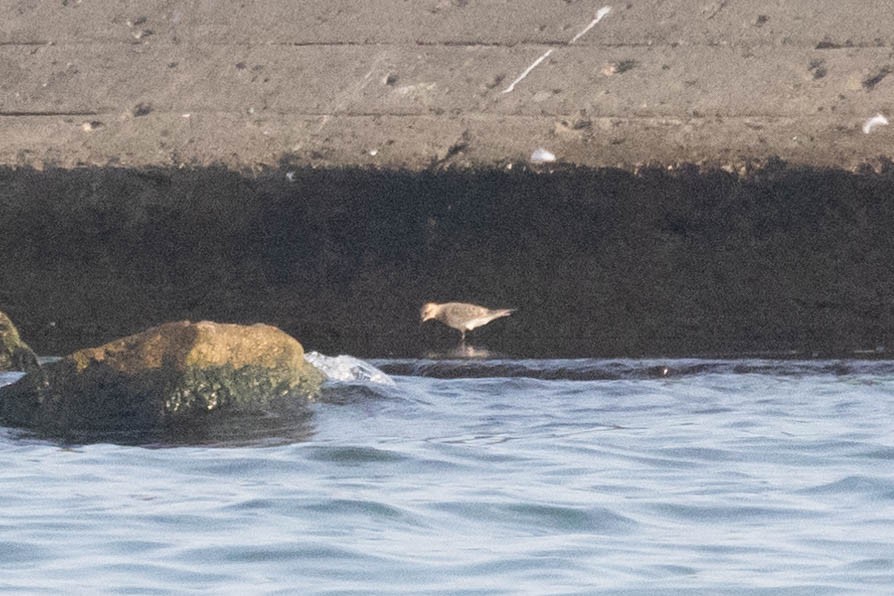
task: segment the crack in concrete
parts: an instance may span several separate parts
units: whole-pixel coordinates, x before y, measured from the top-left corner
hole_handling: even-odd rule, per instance
[[[0,117],[42,117],[87,116],[99,116],[104,112],[90,111],[4,111],[0,110]]]

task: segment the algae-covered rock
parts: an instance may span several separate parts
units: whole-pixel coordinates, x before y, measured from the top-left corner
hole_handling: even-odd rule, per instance
[[[0,388],[0,415],[7,423],[48,431],[86,431],[146,430],[199,422],[212,415],[268,412],[281,407],[293,407],[295,403],[312,396],[322,382],[322,374],[305,361],[303,348],[299,342],[275,327],[259,324],[248,326],[207,322],[192,323],[184,321],[164,324],[95,348],[80,350],[27,375],[14,384]]]
[[[0,371],[21,371],[30,372],[39,369],[38,361],[34,353],[25,342],[21,340],[18,330],[6,314],[0,311]]]

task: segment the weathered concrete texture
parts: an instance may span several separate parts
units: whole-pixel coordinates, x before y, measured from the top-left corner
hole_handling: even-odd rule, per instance
[[[256,0],[225,7],[213,1],[88,1],[40,2],[13,0],[0,6],[0,163],[26,165],[124,164],[133,166],[223,163],[238,168],[276,165],[282,158],[305,164],[407,167],[503,165],[526,160],[534,148],[544,145],[564,162],[592,166],[707,162],[732,167],[777,156],[795,164],[851,168],[868,161],[885,163],[894,153],[894,126],[863,135],[861,124],[876,113],[894,114],[894,12],[887,3],[861,0],[761,2],[714,0],[635,0],[611,4],[612,12],[570,47],[567,43],[588,24],[601,4],[580,0],[381,0],[376,2]],[[508,94],[502,91],[549,48],[554,51]]]
[[[320,389],[322,375],[304,360],[303,346],[280,330],[267,325],[242,326],[217,324],[205,321],[198,323],[181,322],[165,324],[99,347],[80,350],[30,373],[13,384],[0,388],[0,418],[6,423],[56,434],[84,431],[150,430],[180,426],[199,426],[215,420],[215,416],[245,416],[283,409],[302,407],[306,398]]]
[[[894,174],[789,168],[776,162],[743,178],[720,170],[645,168],[638,171],[569,169],[546,174],[523,171],[421,172],[291,169],[250,176],[222,168],[150,170],[88,169],[62,170],[0,170],[0,253],[17,257],[0,261],[0,300],[39,354],[62,354],[175,319],[271,323],[325,354],[420,356],[456,345],[456,331],[437,325],[419,327],[419,308],[424,302],[453,300],[518,309],[512,316],[475,331],[468,341],[516,356],[740,355],[757,352],[835,355],[894,348]]]

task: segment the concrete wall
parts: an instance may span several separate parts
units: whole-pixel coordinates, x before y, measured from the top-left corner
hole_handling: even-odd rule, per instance
[[[305,164],[426,168],[432,165],[488,166],[528,160],[533,149],[543,145],[564,162],[592,166],[706,161],[734,168],[775,155],[791,163],[849,168],[892,157],[894,127],[863,135],[862,122],[879,112],[894,116],[894,12],[889,2],[795,0],[752,2],[728,0],[635,0],[607,3],[613,10],[571,46],[567,43],[587,27],[603,4],[580,0],[352,0],[258,0],[224,4],[216,1],[8,0],[0,5],[0,163],[14,165],[167,165],[223,163],[239,169],[275,165],[284,157]],[[503,91],[548,49],[553,52],[508,94]]]
[[[426,301],[466,300],[519,311],[469,335],[471,343],[516,356],[744,355],[749,353],[843,355],[894,349],[894,176],[779,167],[743,178],[720,171],[645,169],[636,174],[618,170],[570,170],[547,175],[517,170],[431,173],[309,169],[252,176],[221,169],[0,171],[0,255],[0,302],[38,354],[60,354],[177,319],[272,323],[297,336],[308,349],[368,356],[418,356],[455,347],[459,334],[435,323],[419,326],[419,307]]]
[[[273,322],[299,337],[309,348],[363,355],[417,355],[454,344],[453,331],[417,323],[422,301],[458,299],[518,308],[518,314],[476,332],[476,340],[513,355],[848,354],[891,349],[894,335],[894,223],[892,169],[894,125],[863,133],[863,122],[878,113],[894,116],[894,12],[889,2],[839,1],[633,0],[617,3],[593,25],[600,4],[582,0],[246,0],[235,4],[206,0],[7,0],[0,4],[0,305],[41,354],[63,353],[178,318]],[[556,154],[557,163],[531,165],[528,158],[540,146]]]

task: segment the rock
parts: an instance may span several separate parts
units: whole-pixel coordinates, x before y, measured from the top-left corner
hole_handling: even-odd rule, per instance
[[[259,324],[248,326],[207,322],[192,323],[185,321],[164,324],[95,348],[80,350],[27,375],[14,384],[0,388],[0,417],[8,423],[50,433],[86,431],[150,430],[197,424],[219,415],[264,413],[301,404],[316,392],[322,381],[322,374],[305,361],[303,348],[299,342],[275,327]]]
[[[22,371],[29,372],[38,370],[39,366],[36,356],[27,344],[21,340],[18,330],[6,314],[0,311],[0,371]]]

